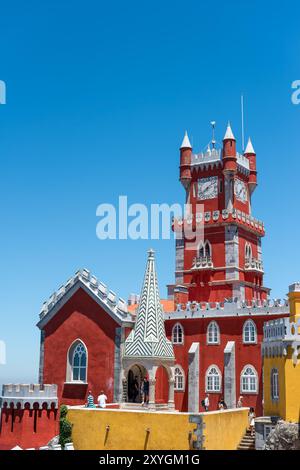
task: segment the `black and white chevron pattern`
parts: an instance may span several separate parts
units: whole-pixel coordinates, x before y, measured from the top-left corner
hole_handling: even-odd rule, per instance
[[[154,252],[150,249],[148,256],[147,264],[136,321],[134,328],[128,337],[125,342],[124,357],[156,358],[175,359],[172,343],[166,338],[163,314],[161,306],[156,272],[155,267]]]

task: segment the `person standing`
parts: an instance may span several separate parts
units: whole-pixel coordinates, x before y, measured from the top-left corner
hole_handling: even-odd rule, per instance
[[[209,394],[206,394],[206,396],[204,400],[204,406],[206,413],[207,411],[208,413],[210,404],[209,399]]]
[[[237,403],[237,408],[242,408],[243,406],[243,396],[240,396]]]
[[[107,396],[105,395],[103,390],[101,390],[100,395],[98,397],[98,404],[100,408],[106,408],[106,406]]]
[[[94,408],[95,407],[94,400],[91,390],[89,390],[88,394],[86,407],[90,408]]]
[[[251,407],[248,414],[249,423],[251,435],[252,437],[254,436],[255,422],[255,412],[253,407]]]
[[[142,385],[143,399],[142,405],[147,404],[149,404],[149,382],[147,377],[144,377],[144,380]]]

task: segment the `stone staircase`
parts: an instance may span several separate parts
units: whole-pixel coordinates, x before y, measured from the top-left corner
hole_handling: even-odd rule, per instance
[[[239,444],[237,450],[255,450],[255,435],[252,437],[249,429],[248,428],[245,434]]]

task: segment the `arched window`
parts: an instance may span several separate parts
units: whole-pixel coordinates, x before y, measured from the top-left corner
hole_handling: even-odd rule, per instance
[[[254,367],[250,365],[246,365],[248,366],[245,366],[241,374],[241,393],[257,393],[258,389],[258,382],[257,373]]]
[[[198,251],[198,255],[201,259],[202,258],[205,256],[205,248],[202,242],[201,243],[199,246]]]
[[[183,370],[179,365],[175,366],[174,379],[175,377],[174,390],[177,391],[183,391],[185,386],[184,374]]]
[[[278,400],[279,398],[279,378],[278,369],[272,369],[271,374],[271,396],[272,400]]]
[[[172,343],[175,344],[183,344],[184,340],[184,335],[183,328],[180,323],[176,323],[173,328],[172,331]]]
[[[220,332],[218,324],[214,321],[213,321],[209,323],[207,330],[207,344],[219,344],[220,342]]]
[[[251,320],[247,320],[244,324],[243,329],[243,342],[248,344],[257,342],[257,334],[256,327],[255,323]]]
[[[67,371],[67,382],[81,382],[86,383],[87,379],[87,348],[81,340],[76,340],[70,347],[68,352]]]
[[[205,246],[205,254],[207,257],[211,257],[211,245],[209,241],[207,240],[206,239]]]
[[[221,390],[221,375],[220,371],[217,366],[213,365],[211,366],[210,366],[206,373],[206,392],[220,392]]]
[[[252,257],[252,249],[250,244],[248,243],[246,243],[245,246],[245,256],[246,260],[248,260],[249,261]]]

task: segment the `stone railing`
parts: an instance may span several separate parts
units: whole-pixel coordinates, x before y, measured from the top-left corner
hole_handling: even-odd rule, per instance
[[[40,319],[43,319],[47,314],[68,292],[78,281],[82,282],[89,290],[106,304],[109,308],[122,317],[126,317],[128,315],[127,302],[123,299],[118,297],[113,291],[108,289],[106,285],[100,281],[86,269],[83,269],[76,272],[74,276],[71,278],[54,293],[51,296],[43,305],[40,314]]]
[[[263,342],[270,342],[282,340],[287,341],[291,341],[300,340],[300,319],[297,323],[291,322],[289,318],[283,318],[276,320],[270,321],[265,323],[263,329],[264,337]]]
[[[287,349],[290,345],[292,349],[292,361],[295,366],[298,362],[298,357],[300,353],[300,319],[296,322],[291,322],[289,317],[266,322],[263,329],[264,336],[262,344],[262,355],[265,357],[281,357],[287,355]]]
[[[195,257],[193,260],[192,266],[192,270],[196,270],[209,269],[213,268],[212,256],[202,256],[200,257]]]
[[[260,260],[252,257],[250,258],[246,258],[245,261],[245,270],[250,271],[255,271],[264,272],[263,267],[263,262]]]
[[[57,409],[58,405],[57,390],[57,384],[47,384],[43,385],[37,384],[5,384],[2,388],[2,398],[1,396],[2,407],[9,406],[13,405],[15,407],[19,406],[23,409],[27,403],[31,409],[36,403],[41,408],[46,405],[47,408],[53,408]]]
[[[237,163],[241,166],[248,170],[249,170],[249,159],[242,154],[237,153]]]

